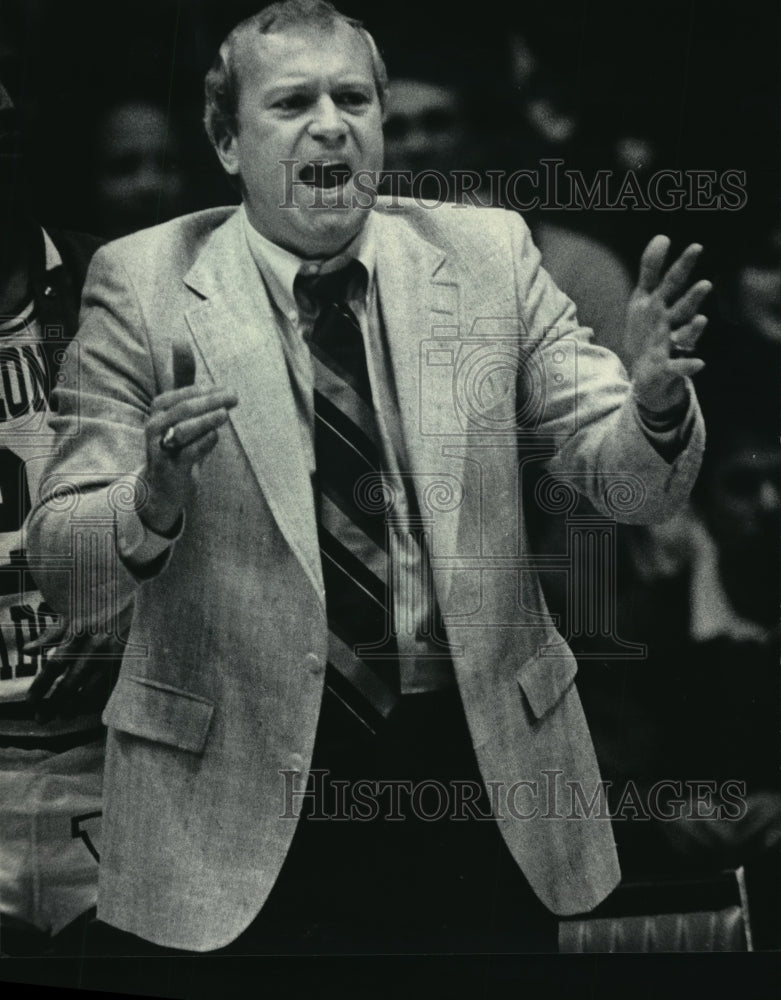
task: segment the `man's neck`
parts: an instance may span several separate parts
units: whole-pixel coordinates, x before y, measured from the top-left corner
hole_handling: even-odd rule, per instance
[[[337,245],[322,245],[315,251],[308,248],[304,248],[279,238],[275,234],[267,232],[256,222],[244,204],[244,210],[250,227],[265,240],[305,262],[321,262],[335,258],[342,254],[355,242],[366,227],[368,216],[362,222],[358,229]]]

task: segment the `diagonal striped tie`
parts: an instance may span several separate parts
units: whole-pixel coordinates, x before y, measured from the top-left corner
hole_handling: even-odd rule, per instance
[[[326,681],[332,693],[374,733],[391,712],[400,694],[397,648],[392,627],[388,538],[384,504],[367,502],[365,486],[370,482],[381,489],[383,471],[382,452],[360,325],[347,302],[347,293],[353,282],[366,281],[366,269],[356,260],[345,268],[330,275],[297,277],[296,293],[318,312],[309,342],[314,368],[315,457],[317,473],[318,534],[326,595],[326,606],[329,629],[329,659]]]

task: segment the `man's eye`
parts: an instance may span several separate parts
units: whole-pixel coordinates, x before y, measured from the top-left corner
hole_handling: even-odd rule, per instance
[[[273,108],[282,111],[293,111],[302,110],[308,106],[309,100],[305,95],[297,94],[285,98],[281,98],[274,102]]]
[[[344,107],[351,108],[358,108],[366,106],[370,101],[370,97],[363,92],[353,91],[346,91],[336,95],[336,102]]]

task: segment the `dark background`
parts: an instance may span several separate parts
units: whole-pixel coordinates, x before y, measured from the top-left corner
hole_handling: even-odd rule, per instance
[[[749,203],[743,212],[671,213],[662,223],[682,238],[706,241],[714,251],[760,232],[779,185],[779,4],[750,2],[711,4],[694,0],[665,0],[651,4],[608,3],[603,0],[529,0],[523,3],[450,4],[440,0],[401,0],[383,5],[355,0],[340,5],[345,12],[363,18],[386,56],[391,77],[403,70],[408,51],[428,52],[468,84],[477,107],[496,132],[514,133],[516,106],[508,77],[507,37],[520,32],[553,83],[560,98],[578,118],[587,143],[593,139],[589,166],[610,166],[601,148],[612,135],[642,132],[655,142],[658,167],[747,170]],[[32,166],[37,209],[43,222],[85,229],[81,185],[90,157],[89,129],[100,107],[123,94],[145,92],[170,109],[170,118],[184,133],[188,178],[188,209],[233,200],[200,127],[203,77],[222,38],[240,18],[256,11],[258,4],[244,0],[143,0],[107,3],[101,0],[0,0],[0,69],[27,121],[26,143]],[[530,167],[520,147],[516,162],[499,166]]]

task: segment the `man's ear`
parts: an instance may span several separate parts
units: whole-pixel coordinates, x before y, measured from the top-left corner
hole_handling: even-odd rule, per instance
[[[236,136],[232,133],[227,131],[215,142],[215,150],[222,165],[227,174],[234,177],[239,175],[239,166]]]

